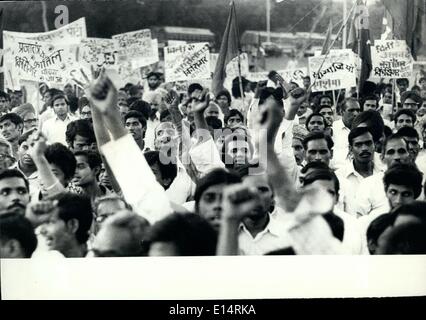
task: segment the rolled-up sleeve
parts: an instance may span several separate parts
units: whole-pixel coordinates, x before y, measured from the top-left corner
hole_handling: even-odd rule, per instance
[[[132,206],[134,211],[145,218],[152,224],[173,212],[170,202],[162,186],[158,183],[143,154],[130,134],[128,134],[117,140],[111,141],[102,146],[101,149],[106,158],[127,202]]]

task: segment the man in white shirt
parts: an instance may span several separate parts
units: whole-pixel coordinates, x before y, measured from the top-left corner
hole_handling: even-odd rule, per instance
[[[348,137],[350,130],[352,127],[352,123],[355,118],[361,111],[361,109],[357,99],[353,98],[347,98],[342,105],[342,118],[338,120],[334,121],[332,129],[333,131],[333,138],[335,146],[333,159],[336,167],[338,167],[343,164],[346,160],[349,152]]]
[[[336,174],[339,179],[341,187],[341,195],[340,200],[344,211],[352,215],[356,216],[356,195],[358,192],[359,184],[366,178],[382,171],[374,164],[374,149],[375,147],[372,135],[367,127],[358,127],[351,130],[348,137],[349,143],[349,150],[353,156],[353,160],[349,162],[344,166],[337,170]]]
[[[145,150],[145,140],[144,142],[147,125],[147,124],[146,120],[141,113],[140,113],[136,111],[129,111],[124,117],[124,121],[126,128],[127,128],[137,144],[141,150]]]
[[[142,98],[142,100],[150,102],[152,100],[149,98],[159,90],[156,90],[160,87],[161,83],[161,76],[162,74],[158,72],[151,72],[147,74],[147,82],[148,86],[145,89]]]
[[[356,197],[356,206],[355,210],[358,216],[364,216],[370,214],[374,214],[377,212],[387,212],[389,208],[382,180],[385,173],[381,172],[364,179],[359,185],[359,191]],[[397,134],[393,134],[386,139],[383,146],[382,159],[386,164],[387,168],[389,168],[393,165],[399,163],[407,164],[408,163],[412,163],[412,159],[409,152],[409,148],[407,143],[401,135]]]
[[[67,146],[66,138],[66,134],[67,125],[73,120],[70,116],[69,111],[69,103],[65,95],[60,94],[52,98],[52,103],[53,109],[55,116],[45,121],[42,127],[42,131],[43,135],[47,138],[48,143],[52,144],[57,142]]]

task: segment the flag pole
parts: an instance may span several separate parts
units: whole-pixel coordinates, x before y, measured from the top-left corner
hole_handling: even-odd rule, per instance
[[[236,14],[235,2],[233,0],[231,4],[232,5],[234,10],[233,10],[235,25],[236,23],[236,35],[238,46],[238,54],[237,59],[238,69],[238,73],[239,87],[241,95],[242,103],[242,110],[245,111],[245,103],[244,98],[245,98],[242,80],[241,69],[241,48],[239,39],[238,26]],[[246,115],[244,118],[245,118],[246,121]]]

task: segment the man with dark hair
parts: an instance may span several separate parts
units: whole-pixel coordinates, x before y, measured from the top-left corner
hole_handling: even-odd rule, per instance
[[[21,136],[23,129],[23,119],[15,113],[9,113],[0,117],[0,134],[9,142],[12,147],[12,151],[14,156],[16,157],[19,146],[18,143],[19,137]]]
[[[8,258],[30,258],[37,247],[37,239],[32,225],[30,221],[22,215],[14,212],[0,213],[0,259]]]
[[[128,111],[136,111],[141,113],[147,121],[150,118],[151,114],[152,111],[151,106],[148,102],[141,100],[137,100],[130,105],[130,110]]]
[[[217,233],[209,223],[202,217],[196,214],[184,214],[174,213],[156,223],[148,229],[147,235],[144,241],[144,249],[148,256],[214,256],[216,253]]]
[[[201,94],[203,90],[203,87],[198,83],[193,83],[188,86],[188,91],[187,93],[189,98],[200,98]]]
[[[241,178],[237,174],[224,169],[214,169],[199,180],[197,184],[194,196],[195,204],[195,212],[208,220],[211,225],[217,230],[220,228],[220,222],[222,211],[222,201],[223,189],[225,186],[241,182]]]
[[[379,98],[375,95],[368,95],[363,98],[362,105],[362,111],[375,110],[377,111]]]
[[[415,114],[409,109],[402,109],[398,111],[397,111],[394,117],[395,129],[398,130],[403,127],[405,126],[414,127],[415,124],[417,119]]]
[[[389,202],[390,211],[401,205],[411,203],[420,196],[422,189],[422,181],[423,177],[421,172],[412,164],[396,164],[392,166],[385,172],[383,180],[386,196]]]
[[[348,137],[349,146],[349,150],[352,155],[353,160],[349,162],[344,166],[338,169],[336,172],[342,187],[341,197],[341,201],[344,211],[352,215],[356,216],[356,196],[358,193],[360,184],[365,178],[381,172],[380,167],[374,164],[374,152],[375,148],[374,143],[373,136],[367,127],[358,127],[351,130]]]
[[[165,164],[161,159],[165,156],[161,157],[159,151],[149,151],[144,153],[145,158],[147,162],[154,174],[157,180],[164,188],[166,190],[168,189],[177,175],[177,168],[176,164],[171,163]]]
[[[11,211],[24,215],[26,207],[30,200],[29,190],[29,186],[28,182],[23,174],[19,171],[15,169],[9,169],[0,171],[0,211],[5,210]]]
[[[141,100],[148,101],[148,96],[149,96],[156,92],[159,87],[161,83],[161,76],[162,74],[158,72],[149,72],[146,77],[148,86],[144,92]]]
[[[142,99],[143,91],[143,87],[142,87],[139,85],[133,85],[129,90],[129,94],[130,98],[137,98],[135,99],[140,100]]]
[[[10,99],[9,95],[5,92],[0,90],[0,116],[9,112],[10,106]]]
[[[409,85],[409,80],[406,78],[399,78],[397,79],[396,80],[396,84],[399,90],[400,97],[404,92],[408,91],[407,90]]]
[[[97,197],[102,196],[110,192],[106,188],[100,185],[98,181],[98,177],[101,169],[102,160],[99,154],[95,152],[89,151],[78,151],[74,153],[76,160],[76,168],[74,176],[73,183],[77,186],[82,188],[84,194],[90,198],[93,204]]]
[[[86,119],[90,121],[91,123],[92,119],[92,114],[91,107],[89,101],[86,97],[81,97],[78,101],[78,108],[80,116],[80,119]]]
[[[410,110],[415,114],[418,110],[422,103],[422,99],[416,92],[412,91],[406,91],[401,95],[401,99],[402,109],[408,109]]]
[[[327,106],[331,107],[333,105],[333,101],[331,97],[327,95],[321,95],[318,99],[318,105],[321,106]]]
[[[334,161],[337,167],[341,166],[345,161],[347,157],[349,149],[348,140],[348,136],[355,118],[361,111],[361,109],[358,100],[354,98],[347,98],[342,105],[342,119],[334,121],[332,131],[333,129],[333,134],[335,146],[334,151]]]
[[[18,160],[16,166],[16,168],[22,172],[28,180],[30,187],[30,191],[38,186],[38,174],[37,169],[33,160],[30,153],[30,149],[34,146],[36,137],[35,129],[28,131],[22,135],[19,139]]]
[[[328,166],[330,165],[330,161],[333,156],[333,149],[334,143],[330,136],[322,132],[312,132],[307,135],[303,141],[303,145],[305,150],[305,158],[307,163],[314,162],[323,162]]]
[[[311,84],[311,80],[309,76],[305,76],[304,78],[303,76],[303,86],[305,90],[309,90],[307,89],[309,88]]]
[[[382,213],[388,211],[388,203],[383,185],[383,179],[384,173],[380,172],[362,180],[358,188],[359,192],[356,196],[356,211],[359,216],[363,216],[371,214]],[[412,161],[409,151],[408,144],[400,134],[393,134],[385,140],[381,157],[383,161],[388,169],[395,164],[410,164]]]
[[[389,225],[380,235],[377,242],[378,244],[376,254],[426,254],[426,220],[424,214],[426,210],[426,202],[422,201],[414,201],[408,204],[401,205],[392,212]]]
[[[419,135],[417,131],[417,130],[412,127],[401,127],[397,132],[397,134],[402,136],[407,142],[409,147],[409,151],[411,155],[413,163],[414,162],[415,162],[419,153],[420,149],[419,140]]]
[[[244,118],[243,114],[239,111],[235,109],[231,109],[229,112],[229,113],[224,119],[225,126],[232,129],[233,128],[239,125],[244,124]]]
[[[311,113],[306,120],[305,124],[306,128],[309,132],[318,132],[323,131],[326,129],[327,123],[325,119],[321,114],[317,113]]]
[[[87,150],[91,150],[96,151],[97,149],[96,140],[93,128],[91,122],[87,119],[79,119],[69,123],[67,126],[65,136],[66,134],[66,139],[69,149],[74,152],[78,151]]]
[[[315,112],[321,115],[325,118],[327,127],[331,127],[333,125],[334,119],[334,112],[332,107],[327,105],[322,105],[317,108]]]
[[[67,125],[73,120],[70,116],[69,103],[67,97],[61,94],[53,97],[52,100],[52,105],[55,117],[49,119],[44,122],[42,126],[41,131],[46,138],[48,142],[52,144],[58,142],[64,145],[67,145],[66,138],[66,134],[65,136]]]
[[[146,120],[141,113],[140,113],[136,111],[129,111],[124,117],[125,126],[129,131],[138,145],[141,150],[144,150],[145,146],[145,141],[144,141],[147,124]]]
[[[89,233],[93,218],[92,211],[92,207],[89,198],[84,196],[70,193],[60,193],[50,199],[56,202],[56,206],[49,214],[49,218],[47,222],[41,225],[40,232],[44,239],[49,250],[54,250],[58,251],[65,257],[85,257],[87,253],[87,242],[89,238]]]
[[[229,114],[230,110],[231,100],[232,102],[231,94],[226,89],[224,90],[219,92],[216,96],[216,101],[225,117]]]

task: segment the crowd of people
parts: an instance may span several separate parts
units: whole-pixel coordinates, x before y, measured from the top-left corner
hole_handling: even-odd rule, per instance
[[[234,78],[231,91],[223,90],[215,95],[198,83],[190,84],[186,93],[177,93],[172,83],[164,83],[162,73],[149,72],[144,86],[129,83],[124,88],[116,88],[103,70],[96,74],[84,75],[85,83],[68,84],[61,90],[41,85],[42,107],[38,109],[26,101],[24,91],[0,92],[0,258],[167,256],[344,254],[357,255],[382,254],[426,254],[426,190],[424,174],[426,170],[426,77],[411,86],[408,79],[397,79],[393,88],[392,82],[367,82],[359,89],[311,92],[311,78],[304,77],[303,87],[271,71],[266,80],[254,83],[244,78]]]

